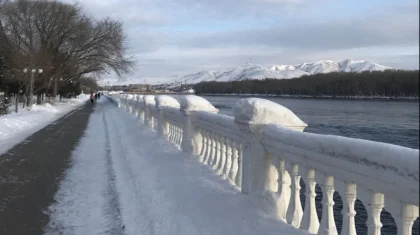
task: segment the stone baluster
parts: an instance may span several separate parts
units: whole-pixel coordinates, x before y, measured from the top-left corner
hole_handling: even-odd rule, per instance
[[[174,144],[179,147],[179,130],[177,125],[174,126],[174,131],[175,135]]]
[[[367,208],[368,214],[367,226],[368,228],[368,235],[380,235],[381,233],[382,224],[380,220],[380,216],[383,208],[384,208],[384,195],[380,193],[372,193],[370,203]]]
[[[214,133],[210,132],[208,134],[209,139],[208,142],[207,152],[206,165],[209,165],[212,160],[213,152],[213,146],[214,142],[213,138],[213,134]]]
[[[404,203],[390,199],[387,198],[386,209],[389,213],[390,212],[394,219],[397,226],[397,234],[400,235],[412,235],[413,231],[412,230],[414,222],[419,216],[419,208],[420,207],[409,204]]]
[[[232,165],[232,142],[231,140],[227,138],[225,143],[225,147],[226,151],[225,158],[226,161],[224,166],[222,178],[224,179],[228,179],[229,177],[230,170]]]
[[[179,147],[179,143],[180,135],[179,128],[176,124],[174,127],[175,133],[175,145]]]
[[[238,166],[236,175],[235,180],[235,182],[236,186],[240,187],[242,191],[243,173],[243,146],[240,142],[237,151],[238,151],[237,166]]]
[[[143,100],[145,108],[145,119],[144,124],[149,127],[153,127],[153,120],[149,104],[151,105],[155,105],[155,96],[151,95],[145,95],[144,97],[143,95]]]
[[[315,200],[316,195],[315,190],[316,183],[315,180],[315,170],[313,169],[308,169],[306,172],[306,181],[305,179],[306,187],[306,191],[305,208],[300,228],[305,230],[312,234],[317,234],[319,227],[319,222],[316,209]]]
[[[338,235],[335,222],[334,219],[333,207],[334,203],[333,199],[334,189],[334,180],[333,176],[323,175],[323,180],[321,186],[323,198],[322,201],[323,208],[322,217],[320,225],[320,227],[317,234],[320,235]]]
[[[127,111],[128,111],[128,96],[130,95],[126,94],[124,98],[124,110]]]
[[[142,113],[143,113],[142,109],[143,95],[137,95],[136,105],[137,115],[136,114],[137,119],[142,119]]]
[[[212,170],[216,170],[216,168],[220,158],[220,152],[221,142],[221,138],[220,136],[216,134],[215,137],[215,141],[216,141],[214,157],[212,162],[211,165]]]
[[[287,164],[291,177],[291,187],[290,185],[291,192],[290,203],[287,212],[286,219],[288,223],[297,228],[299,228],[302,219],[303,213],[300,196],[300,178],[298,168],[299,170],[299,165],[297,164]]]
[[[174,125],[172,126],[173,134],[172,143],[176,145],[177,132],[176,131],[176,125]]]
[[[203,160],[202,162],[206,164],[207,164],[209,156],[211,142],[210,135],[210,131],[209,133],[206,129],[204,132],[205,138],[205,146],[204,146],[205,148],[204,153]]]
[[[221,176],[223,176],[223,170],[225,165],[226,159],[226,138],[222,136],[220,139],[221,146],[220,147],[219,161],[217,166],[216,169],[216,173]]]
[[[216,155],[216,149],[217,145],[216,134],[212,133],[210,134],[211,138],[211,148],[209,162],[208,160],[207,165],[209,165],[211,167]]]
[[[129,96],[131,95],[127,94],[126,94],[124,98],[124,110],[127,111],[129,110],[129,102],[128,104],[129,100]]]
[[[180,105],[178,101],[172,97],[165,95],[160,95],[155,97],[156,108],[159,116],[159,120],[157,123],[157,127],[156,127],[159,138],[160,137],[164,138],[165,140],[169,140],[169,125],[165,112],[165,107],[171,107],[179,109]]]
[[[343,218],[343,223],[341,233],[341,235],[356,235],[355,217],[356,213],[355,208],[355,202],[357,198],[357,185],[352,183],[344,182],[335,182],[336,186],[339,192],[343,192],[343,212],[342,210]]]
[[[199,156],[198,157],[199,162],[203,162],[206,146],[207,139],[205,134],[205,130],[201,129],[199,129],[199,132],[202,137],[202,143]]]
[[[237,185],[237,181],[236,180],[237,174],[239,167],[238,162],[239,164],[239,154],[238,150],[239,146],[236,141],[232,141],[231,144],[232,155],[231,168],[229,172],[229,180],[233,185]]]
[[[182,130],[178,125],[177,127],[178,137],[177,141],[177,145],[180,146],[181,146],[182,138]]]
[[[130,101],[130,105],[131,103],[130,108],[130,114],[131,114],[133,115],[135,111],[135,107],[137,99],[137,95],[133,95],[132,99]]]
[[[172,143],[173,141],[173,126],[170,122],[169,124],[169,128],[168,141]]]
[[[286,220],[287,212],[289,206],[291,193],[290,187],[291,181],[290,177],[285,167],[285,164],[284,159],[277,158],[273,158],[273,163],[277,170],[278,175],[277,186],[277,201],[276,203],[277,215],[282,221],[287,222]]]

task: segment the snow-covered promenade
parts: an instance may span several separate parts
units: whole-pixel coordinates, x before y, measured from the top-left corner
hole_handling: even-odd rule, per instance
[[[234,117],[218,114],[218,110],[205,99],[192,95],[180,96],[176,99],[166,95],[124,95],[104,96],[93,105],[87,104],[36,133],[1,156],[0,167],[0,234],[101,234],[120,235],[157,234],[162,235],[235,234],[346,234],[412,234],[413,222],[418,218],[419,172],[418,150],[377,142],[302,132],[307,125],[289,109],[264,99],[253,98],[240,100],[234,107]],[[365,214],[354,211],[359,202],[363,203]],[[384,210],[392,215],[384,218]],[[390,230],[388,218],[393,222]]]

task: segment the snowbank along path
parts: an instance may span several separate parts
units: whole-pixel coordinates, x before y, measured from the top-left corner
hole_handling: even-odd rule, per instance
[[[55,197],[56,203],[50,206],[49,211],[51,220],[44,230],[46,234],[108,234],[145,235],[150,234],[169,235],[180,234],[184,235],[215,234],[303,234],[304,232],[278,221],[270,214],[263,214],[257,201],[245,195],[213,174],[206,166],[199,163],[191,156],[184,153],[163,140],[158,138],[155,133],[145,128],[132,116],[125,112],[122,112],[106,99],[101,99],[96,105],[94,113],[91,115],[86,132],[79,145],[73,152],[71,166],[66,173]]]

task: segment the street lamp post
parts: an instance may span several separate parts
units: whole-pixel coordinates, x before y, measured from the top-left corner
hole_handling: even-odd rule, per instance
[[[37,71],[40,75],[43,71],[42,69],[32,69],[31,72],[29,86],[29,108],[31,108],[33,104],[33,100],[34,84],[34,77],[36,72],[37,74]],[[27,70],[29,69],[25,68],[24,67],[23,71],[25,74],[29,71]]]

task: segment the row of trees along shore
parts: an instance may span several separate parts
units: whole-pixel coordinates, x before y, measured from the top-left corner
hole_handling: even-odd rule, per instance
[[[276,79],[254,80],[248,80],[228,82],[203,82],[195,85],[194,88],[197,94],[264,94],[298,96],[325,97],[380,97],[403,98],[419,98],[419,70],[414,70],[410,71],[404,70],[387,70],[385,71],[368,71],[359,73],[339,72],[321,74],[309,75],[293,79]]]
[[[79,4],[70,4],[55,0],[0,0],[0,91],[6,97],[14,96],[16,100],[15,112],[18,112],[18,101],[25,97],[28,101],[30,94],[37,95],[36,103],[40,104],[45,94],[52,103],[58,95],[73,94],[80,94],[82,90],[87,93],[97,89],[96,79],[102,74],[113,72],[119,76],[131,72],[133,61],[126,56],[126,41],[121,23],[108,18],[104,19],[95,19],[87,15]]]

